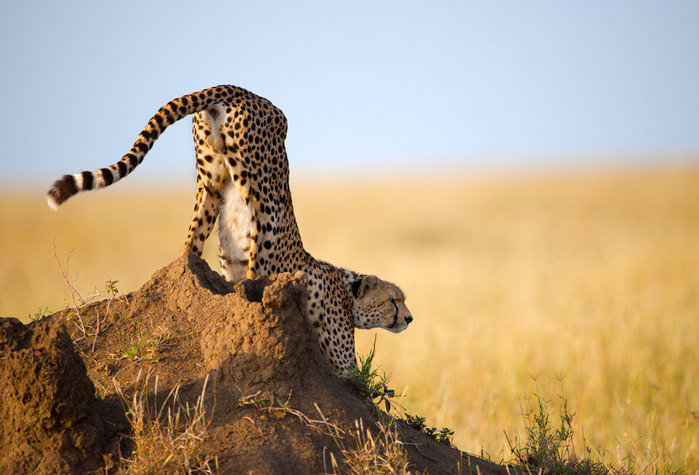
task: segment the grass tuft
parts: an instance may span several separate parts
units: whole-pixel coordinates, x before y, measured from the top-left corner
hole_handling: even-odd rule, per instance
[[[584,438],[582,450],[577,450],[574,441],[573,422],[576,414],[570,410],[563,388],[563,377],[558,377],[561,389],[558,417],[552,416],[549,411],[550,401],[545,399],[540,393],[537,386],[533,394],[524,394],[524,400],[520,399],[521,414],[524,422],[525,435],[522,439],[516,431],[512,437],[505,433],[508,446],[514,457],[514,463],[524,467],[529,473],[542,473],[554,475],[628,475],[636,473],[679,473],[673,466],[665,460],[660,463],[654,462],[649,466],[641,468],[636,467],[634,458],[629,454],[624,457],[620,457],[613,463],[605,461],[605,453],[588,446]]]
[[[397,403],[388,398],[395,398],[395,391],[387,387],[390,380],[390,375],[388,375],[378,366],[374,367],[373,362],[375,354],[375,339],[374,344],[366,356],[359,356],[359,364],[352,364],[349,373],[349,377],[364,398],[370,400],[378,407],[383,403],[387,414],[390,413],[393,405],[397,405]]]
[[[360,420],[355,422],[354,431],[350,434],[353,444],[348,444],[345,438],[336,437],[335,441],[344,458],[344,462],[340,465],[331,452],[330,457],[331,464],[334,473],[365,474],[406,474],[410,473],[407,453],[398,435],[394,424],[377,423],[376,427],[378,434],[374,435],[368,428],[364,429],[363,422]]]
[[[154,396],[157,392],[158,380],[156,375],[152,393],[149,389],[150,371],[139,385],[142,373],[139,373],[136,384],[137,388],[131,398],[127,398],[115,380],[117,390],[126,406],[127,417],[131,426],[131,439],[135,445],[130,457],[121,459],[124,474],[162,473],[185,474],[208,474],[215,473],[216,460],[202,450],[202,446],[210,421],[206,416],[204,408],[204,398],[208,379],[207,375],[201,394],[193,408],[188,403],[183,405],[179,398],[179,385],[172,389],[159,408]]]

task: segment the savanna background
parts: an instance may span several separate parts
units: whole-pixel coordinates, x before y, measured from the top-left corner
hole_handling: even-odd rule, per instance
[[[698,6],[682,2],[592,1],[577,5],[548,1],[529,3],[503,0],[486,2],[359,2],[343,6],[305,1],[282,5],[271,2],[131,2],[88,4],[77,2],[7,2],[0,7],[0,56],[3,66],[4,113],[0,120],[0,316],[28,319],[72,304],[57,259],[81,294],[104,292],[108,280],[125,292],[136,290],[151,274],[177,257],[186,234],[194,199],[194,161],[188,120],[172,126],[133,175],[108,190],[75,197],[54,213],[47,208],[42,194],[59,175],[110,165],[124,154],[150,116],[169,99],[220,83],[237,84],[270,99],[285,112],[290,124],[288,141],[295,211],[307,249],[318,258],[394,281],[404,289],[415,320],[403,334],[358,331],[359,354],[367,354],[376,340],[376,357],[408,412],[426,417],[428,425],[453,429],[457,447],[498,461],[511,459],[504,433],[523,432],[522,404],[535,393],[550,401],[553,418],[563,395],[575,416],[576,446],[611,463],[663,471],[699,471],[699,119]],[[217,236],[209,239],[204,257],[217,269]]]
[[[535,392],[550,401],[553,418],[563,395],[575,414],[576,446],[602,450],[606,461],[636,468],[697,468],[699,387],[698,375],[699,311],[699,169],[686,167],[505,176],[462,176],[425,180],[416,178],[355,183],[296,183],[292,185],[299,224],[309,250],[318,257],[400,283],[416,321],[399,336],[383,331],[357,331],[359,354],[367,354],[376,340],[376,362],[392,375],[391,388],[406,395],[398,401],[410,413],[426,416],[428,424],[453,429],[455,445],[474,454],[486,453],[495,461],[511,459],[504,433],[523,432],[520,403]],[[0,223],[15,232],[3,233],[0,244],[6,251],[0,270],[2,316],[28,317],[61,309],[70,303],[70,293],[55,260],[68,267],[70,280],[83,294],[104,292],[104,282],[117,280],[121,291],[134,290],[178,255],[189,221],[194,185],[145,191],[116,189],[74,198],[56,213],[47,208],[39,192],[1,196]],[[204,254],[212,267],[218,269],[216,236],[211,236]]]

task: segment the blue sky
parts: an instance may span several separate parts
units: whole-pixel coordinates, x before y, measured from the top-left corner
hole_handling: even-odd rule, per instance
[[[290,123],[287,145],[293,174],[325,173],[339,175],[366,170],[377,173],[434,167],[494,168],[575,165],[621,161],[660,162],[679,156],[699,162],[699,2],[666,0],[570,1],[359,1],[351,2],[187,1],[52,2],[31,0],[0,5],[0,50],[4,112],[1,119],[2,182],[49,181],[64,173],[98,169],[119,159],[129,149],[142,127],[157,109],[172,98],[218,84],[237,84],[269,99],[284,111]],[[169,128],[133,176],[189,179],[195,175],[189,119]]]

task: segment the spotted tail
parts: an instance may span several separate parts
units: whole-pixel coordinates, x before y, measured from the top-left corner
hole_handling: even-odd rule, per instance
[[[223,85],[207,89],[175,99],[164,106],[151,118],[137,139],[129,152],[113,165],[94,172],[86,171],[70,175],[65,175],[54,183],[46,195],[49,206],[54,209],[71,197],[82,191],[102,188],[110,185],[129,175],[142,161],[160,135],[172,124],[189,115],[206,109],[216,103],[227,102],[234,97],[253,94],[244,89],[233,86],[227,86]]]

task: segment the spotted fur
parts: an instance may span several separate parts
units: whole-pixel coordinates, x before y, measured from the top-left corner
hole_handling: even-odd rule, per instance
[[[48,204],[54,209],[79,192],[108,186],[127,176],[140,164],[159,136],[173,123],[192,114],[197,168],[197,190],[193,216],[181,254],[192,253],[200,255],[217,218],[219,223],[219,255],[223,276],[231,282],[262,275],[301,270],[306,274],[309,292],[307,315],[316,331],[321,349],[333,364],[338,374],[346,376],[355,359],[354,328],[382,327],[394,332],[403,331],[412,320],[401,291],[394,285],[369,275],[360,275],[315,259],[304,249],[295,218],[289,186],[289,168],[285,145],[287,122],[284,114],[269,101],[241,88],[233,86],[219,86],[177,98],[163,106],[148,122],[129,152],[115,164],[97,171],[65,175],[54,184],[47,194]]]

